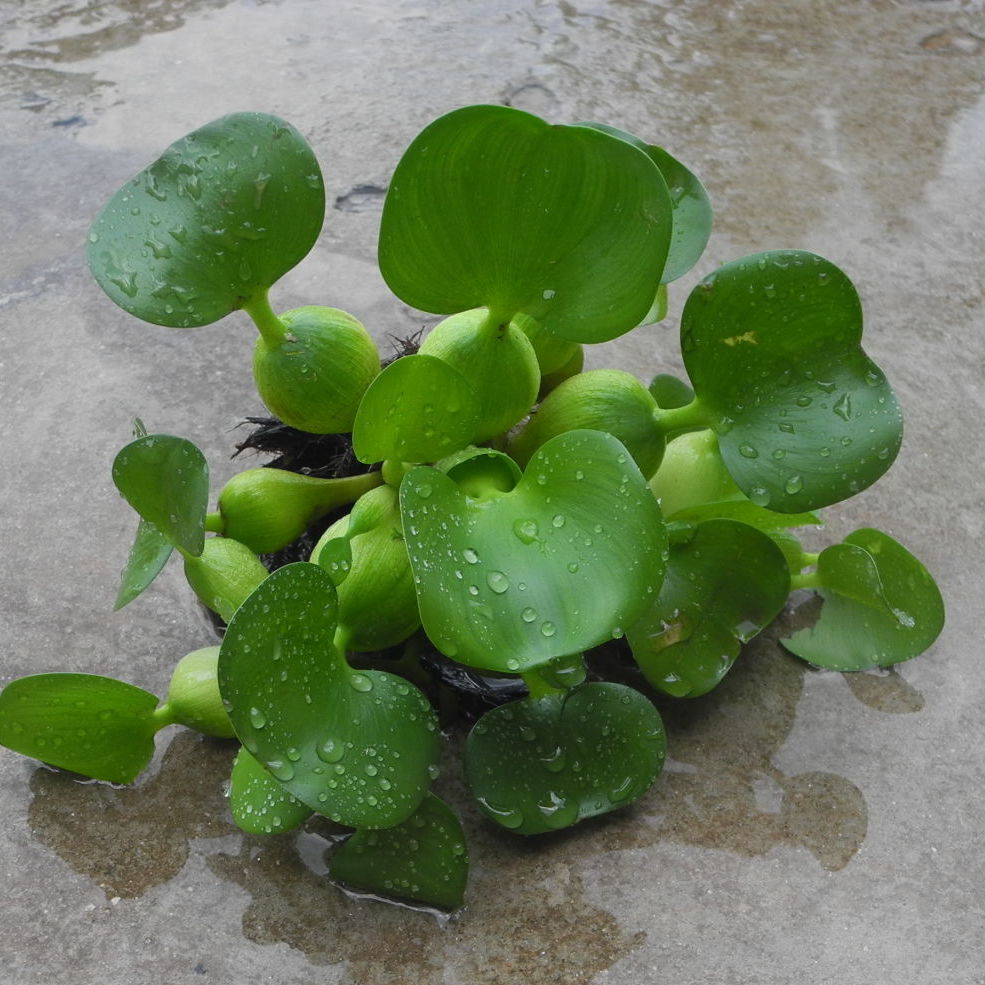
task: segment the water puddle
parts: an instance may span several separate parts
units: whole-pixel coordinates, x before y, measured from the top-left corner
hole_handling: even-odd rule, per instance
[[[474,866],[466,909],[442,926],[432,915],[341,894],[327,883],[325,857],[343,830],[315,818],[304,832],[269,838],[239,835],[239,850],[208,852],[208,840],[196,843],[214,874],[245,889],[251,897],[242,918],[243,935],[257,944],[287,943],[317,966],[346,962],[345,985],[374,985],[412,979],[424,985],[443,985],[449,968],[470,985],[497,985],[504,981],[582,985],[642,944],[646,935],[625,930],[615,916],[595,904],[582,872],[608,853],[672,843],[747,857],[764,856],[779,844],[802,847],[827,871],[845,867],[866,838],[867,810],[862,792],[845,778],[825,771],[785,775],[772,761],[792,730],[809,668],[782,652],[774,638],[810,619],[809,607],[785,611],[778,623],[750,645],[723,684],[704,699],[664,704],[672,758],[653,791],[634,807],[550,836],[524,841],[489,827],[468,806],[464,784],[452,769],[438,780],[438,793],[461,808]],[[33,774],[30,823],[37,839],[101,886],[109,897],[133,898],[177,876],[188,858],[190,841],[235,835],[222,792],[232,754],[232,744],[206,741],[184,731],[173,738],[155,774],[133,788],[113,788],[42,769]],[[915,712],[923,705],[919,694],[895,672],[846,676],[851,692],[868,706],[887,713]]]

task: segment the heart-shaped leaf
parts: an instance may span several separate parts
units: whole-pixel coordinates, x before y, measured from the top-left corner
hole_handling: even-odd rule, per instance
[[[69,673],[50,673],[17,679],[8,684],[0,694],[0,744],[20,753],[86,776],[115,783],[130,783],[146,768],[154,752],[154,736],[160,724],[153,715],[159,698],[137,687],[114,679],[93,675]]]
[[[570,826],[577,821],[625,806],[648,790],[662,768],[667,745],[660,716],[650,701],[632,688],[612,683],[588,683],[566,693],[525,699],[501,706],[483,715],[470,734],[465,747],[466,778],[485,816],[520,834],[537,834]]]
[[[862,318],[860,302],[851,281],[834,265],[812,253],[781,251],[750,256],[724,266],[700,283],[690,295],[682,318],[681,341],[685,365],[699,399],[719,437],[723,459],[732,477],[755,504],[785,513],[812,510],[841,500],[867,487],[887,470],[899,449],[902,425],[899,407],[883,374],[861,349]]]
[[[433,461],[461,448],[472,440],[478,423],[480,410],[472,386],[464,375],[437,357],[419,354],[399,358],[383,370],[369,386],[357,411],[353,432],[353,449],[361,462],[370,463],[391,459],[412,462]]]
[[[237,610],[223,639],[218,670],[220,690],[239,740],[292,795],[312,809],[348,826],[373,828],[391,826],[409,817],[418,807],[430,784],[429,770],[438,759],[438,731],[435,715],[420,691],[401,678],[380,671],[353,672],[335,645],[337,606],[336,591],[329,574],[317,565],[302,563],[282,567],[269,576]]]
[[[319,234],[324,217],[324,190],[320,170],[311,148],[293,127],[276,117],[260,113],[237,113],[220,118],[175,142],[161,157],[120,189],[97,216],[89,236],[88,263],[98,283],[116,304],[145,321],[177,328],[210,324],[261,295],[307,254]]]
[[[641,620],[627,628],[627,636],[637,662],[652,686],[676,697],[695,697],[706,693],[717,685],[733,665],[742,645],[763,629],[779,613],[789,593],[790,579],[784,556],[769,537],[754,528],[732,520],[712,519],[698,525],[689,539],[672,544],[666,574],[658,599]]]
[[[865,528],[850,534],[842,544],[827,548],[819,555],[817,573],[824,604],[817,624],[780,641],[790,651],[816,665],[839,671],[855,671],[898,663],[920,654],[934,642],[944,623],[944,605],[938,588],[924,565],[897,542],[880,531]]]
[[[193,556],[201,555],[204,545],[205,520],[209,491],[209,469],[203,454],[192,442],[176,436],[157,434],[140,438],[125,446],[116,456],[112,470],[113,480],[121,494],[143,519],[158,529],[162,535],[176,547]]]
[[[677,279],[690,270],[702,255],[709,239],[712,226],[712,208],[706,191],[698,178],[679,161],[659,146],[649,144],[626,132],[607,125],[593,123],[589,125],[631,143],[648,154],[663,176],[669,191],[672,208],[673,231],[667,259],[661,280],[662,286]]]
[[[552,126],[530,114],[500,106],[472,106],[452,112],[429,125],[406,150],[391,180],[382,218],[379,247],[380,270],[391,289],[407,304],[428,311],[448,314],[486,305],[506,320],[520,311],[537,319],[545,329],[567,340],[596,342],[614,338],[637,325],[653,301],[667,254],[671,229],[670,197],[660,172],[646,154],[622,140],[584,126]]]
[[[358,830],[339,847],[331,858],[329,873],[332,879],[350,888],[382,896],[415,901],[452,911],[462,906],[468,874],[469,862],[464,833],[460,822],[452,810],[433,794],[428,794],[416,812],[400,824],[384,830]]]
[[[136,535],[130,550],[126,565],[121,575],[121,582],[113,610],[119,610],[141,594],[158,575],[173,552],[174,547],[170,540],[154,525],[140,517]]]
[[[617,634],[640,614],[659,587],[666,539],[660,511],[643,478],[623,446],[612,436],[596,431],[568,431],[539,448],[520,482],[509,492],[474,501],[454,481],[436,469],[418,468],[407,474],[400,488],[404,533],[417,587],[421,618],[429,637],[443,653],[471,666],[502,672],[519,672],[541,664],[556,656],[583,651]]]
[[[313,813],[311,809],[291,795],[245,748],[241,747],[232,766],[229,794],[230,807],[234,822],[243,831],[256,834],[276,834],[292,830],[299,826]]]

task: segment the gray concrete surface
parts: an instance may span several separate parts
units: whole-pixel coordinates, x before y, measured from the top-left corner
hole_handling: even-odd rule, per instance
[[[49,669],[107,672],[161,692],[177,657],[212,640],[175,567],[129,609],[110,612],[133,521],[110,483],[109,466],[137,414],[152,428],[190,436],[206,450],[218,483],[232,473],[230,427],[259,408],[246,367],[253,334],[244,317],[188,333],[142,326],[113,307],[91,282],[81,255],[90,218],[114,189],[177,136],[229,110],[258,109],[285,115],[313,141],[326,173],[330,202],[363,184],[385,185],[401,149],[434,116],[468,102],[510,102],[558,122],[600,118],[665,145],[702,175],[717,209],[716,230],[705,260],[673,297],[670,325],[600,347],[591,361],[649,373],[678,367],[673,320],[691,283],[719,263],[758,249],[792,247],[817,251],[844,267],[859,287],[866,313],[866,347],[892,380],[907,416],[905,446],[892,472],[864,495],[829,511],[828,543],[859,525],[877,525],[904,542],[937,574],[950,622],[933,650],[891,674],[848,677],[805,670],[766,637],[754,643],[721,690],[671,717],[671,768],[633,809],[532,844],[497,833],[467,814],[474,869],[466,911],[445,927],[419,913],[344,897],[323,879],[319,834],[263,840],[241,835],[229,821],[222,790],[231,750],[184,734],[162,734],[153,770],[130,790],[77,782],[0,751],[0,984],[15,985],[251,985],[255,983],[673,985],[984,984],[982,575],[984,386],[985,14],[981,0],[662,0],[368,0],[36,0],[0,0],[0,420],[2,424],[0,615],[0,681]],[[378,202],[331,210],[317,250],[274,291],[275,306],[325,302],[353,310],[381,340],[421,322],[388,294],[373,266]],[[440,790],[462,798],[452,757]]]

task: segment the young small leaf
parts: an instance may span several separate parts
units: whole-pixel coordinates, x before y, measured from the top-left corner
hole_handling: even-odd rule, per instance
[[[569,692],[511,702],[486,713],[471,731],[465,746],[466,779],[484,814],[497,823],[520,834],[538,834],[569,826],[583,819],[622,807],[643,795],[661,771],[667,749],[662,720],[651,702],[637,691],[615,683],[587,683]]]
[[[701,405],[713,416],[725,465],[746,496],[758,505],[782,512],[802,512],[840,501],[867,487],[887,470],[899,449],[902,427],[900,411],[886,377],[861,349],[862,315],[857,293],[845,274],[823,258],[797,250],[757,254],[726,265],[700,283],[689,296],[682,318],[681,340],[684,362]]]
[[[295,829],[311,816],[314,811],[290,794],[245,748],[241,747],[234,761],[231,773],[229,796],[231,812],[235,823],[243,831],[256,834],[278,834]]]
[[[350,888],[383,896],[415,901],[447,910],[454,910],[462,906],[468,874],[469,863],[465,837],[461,824],[454,812],[435,795],[429,793],[415,813],[401,824],[382,830],[358,830],[338,848],[331,858],[329,873],[332,879]]]
[[[408,148],[395,170],[384,207],[379,242],[379,267],[390,288],[407,304],[435,313],[454,313],[485,305],[509,318],[520,311],[537,319],[545,329],[573,342],[599,342],[617,337],[637,325],[653,302],[672,234],[670,197],[660,171],[646,155],[624,141],[584,126],[552,126],[530,114],[502,106],[472,106],[449,113],[428,126]]]
[[[117,305],[147,322],[175,327],[209,325],[263,293],[307,254],[319,234],[324,217],[324,189],[317,161],[301,134],[280,118],[260,113],[237,113],[220,118],[173,143],[160,158],[122,187],[97,216],[89,236],[88,261],[95,279]]]
[[[544,444],[533,457],[521,481],[511,491],[476,502],[450,478],[434,468],[416,468],[405,477],[400,490],[404,534],[416,582],[422,622],[429,637],[443,653],[471,666],[501,672],[521,672],[563,654],[580,652],[618,634],[619,629],[638,618],[659,586],[666,538],[659,508],[630,456],[616,438],[598,431],[569,431]]]
[[[121,582],[113,610],[119,610],[138,596],[147,588],[160,572],[173,552],[174,547],[170,540],[153,524],[140,517],[136,535],[128,557],[127,563],[121,575]]]
[[[421,692],[401,678],[379,671],[353,671],[335,646],[338,599],[329,573],[310,563],[296,563],[278,569],[240,606],[226,631],[219,658],[219,688],[240,741],[292,795],[314,810],[351,827],[389,827],[406,819],[417,809],[430,784],[429,770],[438,759],[438,730],[435,715]]]
[[[191,441],[170,435],[156,434],[140,438],[126,445],[116,456],[112,470],[113,480],[121,494],[143,519],[154,526],[176,547],[194,556],[202,554],[209,489],[209,473],[207,463],[201,451]]]
[[[146,768],[154,752],[154,736],[159,726],[153,714],[158,702],[158,697],[137,687],[114,679],[93,675],[69,673],[50,673],[15,679],[0,692],[0,744],[20,753],[86,776],[115,783],[130,783]]]
[[[725,519],[711,519],[698,525],[691,539],[672,545],[665,578],[658,598],[642,619],[627,628],[626,635],[638,664],[653,687],[677,697],[697,697],[713,689],[731,668],[742,646],[778,615],[789,593],[790,577],[783,554],[768,536],[745,524]]]
[[[816,625],[780,641],[788,650],[812,663],[832,670],[853,671],[890,665],[915,657],[931,646],[944,624],[944,607],[940,592],[925,566],[897,542],[880,531],[866,528],[850,534],[841,545],[834,545],[821,552],[818,562],[819,593],[825,601]]]
[[[353,448],[358,459],[366,464],[389,459],[412,462],[433,461],[466,446],[473,438],[478,424],[480,410],[470,382],[458,371],[437,357],[417,354],[400,358],[384,369],[369,386],[359,406],[353,429]]]

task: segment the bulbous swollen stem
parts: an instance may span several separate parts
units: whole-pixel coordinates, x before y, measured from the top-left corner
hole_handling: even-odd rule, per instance
[[[269,348],[275,348],[283,342],[287,334],[286,326],[277,316],[270,305],[267,290],[263,290],[243,305],[243,309],[251,318]]]

